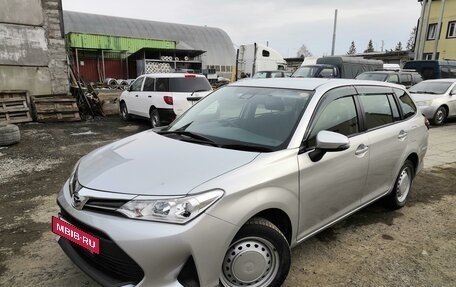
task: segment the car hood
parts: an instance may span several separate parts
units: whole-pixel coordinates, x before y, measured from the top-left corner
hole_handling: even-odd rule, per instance
[[[444,95],[442,94],[426,94],[412,93],[410,94],[415,101],[416,102],[422,101],[435,100],[444,97]]]
[[[225,149],[180,141],[159,135],[150,130],[113,143],[93,151],[81,159],[78,169],[78,179],[81,185],[90,189],[128,194],[169,196],[184,195],[199,185],[216,177],[245,165],[252,161],[260,153]]]

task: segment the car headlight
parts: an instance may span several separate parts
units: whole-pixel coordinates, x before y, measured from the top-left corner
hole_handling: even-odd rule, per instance
[[[78,174],[79,160],[73,169],[73,170],[70,176],[69,181],[69,187],[70,195],[73,195],[74,193],[79,191],[82,187],[79,182],[78,179]]]
[[[218,200],[225,193],[221,190],[213,190],[189,196],[179,198],[152,200],[133,199],[116,210],[119,212],[130,218],[144,220],[166,222],[183,224],[189,222],[203,212]]]
[[[419,106],[430,106],[432,104],[432,100],[428,100],[426,101],[418,101],[417,104]]]

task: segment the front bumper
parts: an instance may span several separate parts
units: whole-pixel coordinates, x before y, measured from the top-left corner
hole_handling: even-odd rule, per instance
[[[233,237],[238,232],[238,227],[207,214],[203,214],[192,221],[184,225],[171,224],[130,219],[119,216],[75,209],[71,205],[71,199],[66,184],[58,196],[57,201],[62,210],[63,217],[75,221],[75,225],[79,224],[81,229],[98,237],[102,236],[106,237],[133,262],[129,266],[136,264],[139,268],[133,268],[131,272],[143,272],[143,276],[139,282],[119,277],[103,268],[99,268],[75,250],[74,246],[63,238],[59,238],[59,243],[67,254],[80,269],[104,286],[121,286],[132,284],[138,286],[187,286],[183,281],[178,279],[189,259],[193,260],[197,272],[196,277],[199,282],[199,286],[218,286],[220,270],[225,253]],[[116,265],[116,261],[106,263],[96,255],[92,255],[106,264]],[[103,241],[100,242],[101,253],[103,253]],[[103,254],[110,258],[112,254]]]
[[[437,109],[437,107],[431,106],[418,106],[419,109],[422,114],[429,120],[433,119],[434,116]]]

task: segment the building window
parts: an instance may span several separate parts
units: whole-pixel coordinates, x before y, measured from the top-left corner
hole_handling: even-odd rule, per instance
[[[449,22],[448,27],[447,38],[456,38],[456,21],[451,21],[453,22]]]
[[[429,24],[427,36],[427,40],[434,40],[436,39],[436,35],[437,31],[436,32],[437,26],[437,24],[435,23],[431,24]]]
[[[426,60],[433,60],[432,57],[432,53],[424,53],[423,55],[423,59]],[[439,52],[437,52],[436,55],[436,60],[440,59],[439,58]]]

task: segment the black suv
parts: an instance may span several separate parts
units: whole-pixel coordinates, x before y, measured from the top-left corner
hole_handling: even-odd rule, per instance
[[[364,80],[370,80],[388,82],[393,83],[400,84],[408,88],[409,88],[419,82],[423,81],[422,76],[418,72],[412,71],[374,71],[370,72],[365,72],[358,75],[355,79]]]

